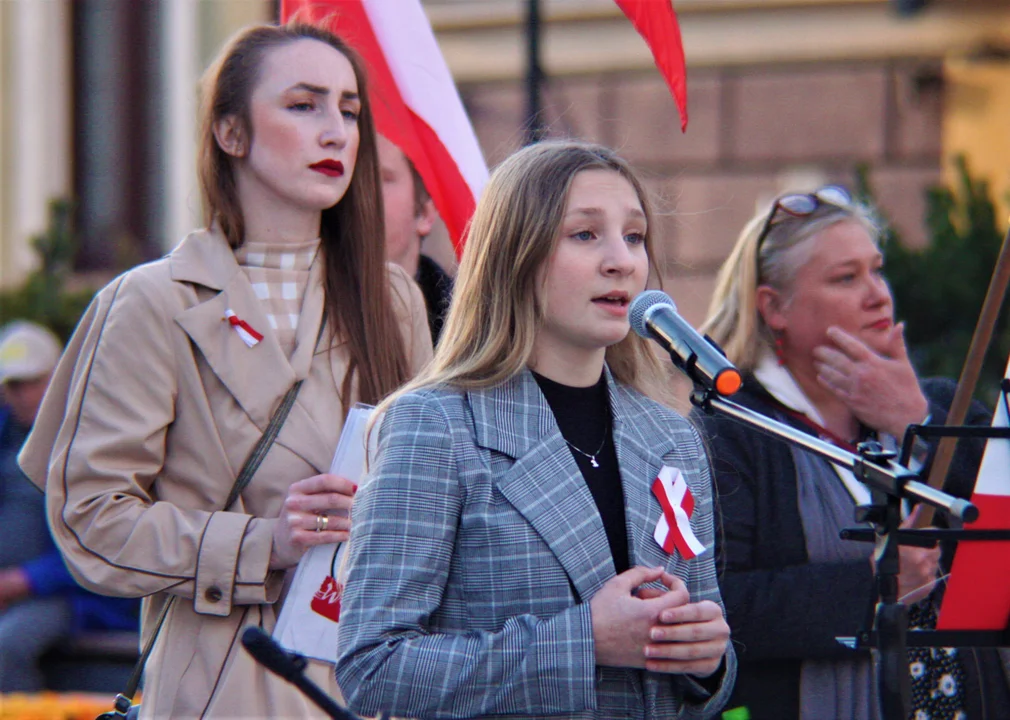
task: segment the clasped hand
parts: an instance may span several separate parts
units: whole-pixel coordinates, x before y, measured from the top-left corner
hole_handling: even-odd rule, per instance
[[[658,568],[634,567],[609,580],[590,601],[597,665],[644,668],[654,672],[690,674],[699,677],[711,676],[719,667],[726,650],[730,632],[719,605],[710,601],[692,603],[685,585],[680,579]],[[667,589],[640,587],[658,579]]]
[[[269,566],[271,570],[285,569],[296,565],[306,550],[311,546],[348,541],[351,523],[350,512],[357,486],[344,477],[330,474],[321,474],[294,483],[290,486],[274,528],[272,547]],[[320,529],[320,516],[325,516],[325,529]]]

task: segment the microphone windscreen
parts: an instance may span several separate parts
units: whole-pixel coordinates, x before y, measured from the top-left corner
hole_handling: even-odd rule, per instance
[[[653,337],[645,322],[647,311],[659,304],[669,305],[676,313],[676,305],[670,296],[659,290],[647,290],[636,296],[632,301],[629,307],[629,320],[632,330],[640,336],[649,339]]]
[[[250,626],[243,631],[241,638],[241,643],[250,654],[261,664],[272,672],[290,681],[293,673],[297,674],[298,670],[286,652],[274,641],[270,635],[258,627]]]

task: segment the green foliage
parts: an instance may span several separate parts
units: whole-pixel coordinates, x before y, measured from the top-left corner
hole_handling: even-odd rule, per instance
[[[971,176],[964,157],[957,159],[958,180],[956,189],[937,185],[926,190],[928,242],[921,250],[912,250],[903,245],[893,229],[887,230],[885,240],[886,272],[894,294],[897,317],[906,321],[906,337],[914,365],[922,376],[959,377],[1003,240],[997,221],[995,206],[987,182]],[[1004,309],[998,320],[974,395],[990,407],[994,406],[1010,350],[1010,313]],[[857,171],[857,195],[873,204],[865,167]]]
[[[0,292],[0,327],[16,319],[30,320],[50,328],[66,342],[94,294],[94,289],[67,290],[77,244],[72,229],[72,203],[64,198],[50,201],[48,226],[45,231],[31,239],[31,243],[40,260],[39,268],[31,273],[20,287]]]

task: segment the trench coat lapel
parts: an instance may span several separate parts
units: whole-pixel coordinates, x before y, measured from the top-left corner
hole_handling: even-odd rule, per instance
[[[294,354],[289,362],[270,328],[262,305],[223,237],[214,232],[198,231],[188,236],[172,254],[171,265],[173,280],[201,285],[217,292],[206,300],[178,314],[174,319],[187,334],[215,374],[257,427],[264,430],[280,400],[296,381],[308,376],[322,312],[323,292],[317,268],[321,263],[314,263],[300,321]],[[276,441],[297,453],[322,472],[328,468],[327,445],[308,412],[301,393]],[[225,318],[225,312],[229,309],[263,335],[263,340],[252,347],[247,346]]]
[[[591,494],[558,428],[551,410],[530,372],[524,369],[519,375],[496,387],[469,392],[469,400],[474,416],[477,445],[508,455],[516,461],[505,473],[495,477],[494,481],[503,495],[537,532],[557,558],[583,601],[590,599],[614,573],[613,561],[601,519]]]

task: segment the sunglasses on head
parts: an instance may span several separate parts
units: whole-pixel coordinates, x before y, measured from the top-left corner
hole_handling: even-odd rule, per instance
[[[785,216],[795,218],[807,217],[812,214],[820,207],[825,204],[839,207],[846,207],[852,204],[852,198],[845,188],[835,185],[827,185],[811,193],[803,194],[787,194],[776,199],[765,221],[756,243],[758,255],[771,228]]]

